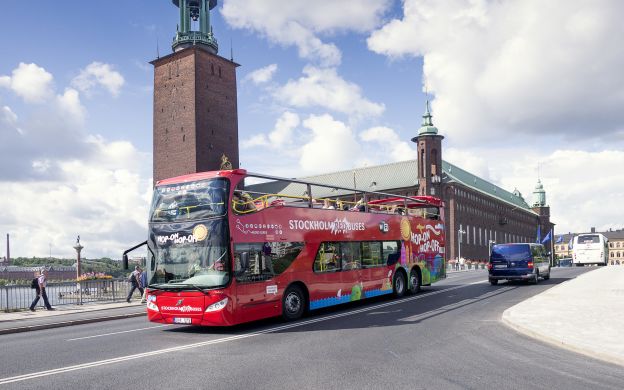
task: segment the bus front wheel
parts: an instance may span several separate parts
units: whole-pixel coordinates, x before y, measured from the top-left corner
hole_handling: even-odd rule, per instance
[[[297,285],[289,286],[284,294],[282,303],[283,315],[284,319],[288,321],[296,320],[302,317],[305,309],[305,296],[301,288]]]
[[[405,294],[406,288],[406,283],[405,276],[404,272],[399,271],[395,273],[393,284],[393,290],[394,296],[398,298],[403,296]]]

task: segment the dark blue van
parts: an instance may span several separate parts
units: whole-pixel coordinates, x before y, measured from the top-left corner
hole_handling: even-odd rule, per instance
[[[489,272],[489,282],[493,285],[497,285],[499,280],[525,280],[537,284],[540,277],[547,281],[550,277],[550,267],[549,256],[542,244],[524,243],[511,243],[507,244],[499,244],[492,247],[488,268]]]

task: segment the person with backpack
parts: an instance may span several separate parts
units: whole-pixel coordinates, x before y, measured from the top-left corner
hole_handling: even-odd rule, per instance
[[[39,275],[36,271],[35,276],[31,283],[31,288],[36,289],[36,296],[30,306],[30,311],[35,311],[35,307],[39,301],[40,298],[43,298],[44,304],[47,310],[56,310],[50,306],[46,292],[47,280],[47,271],[44,267]]]
[[[135,265],[135,270],[131,273],[128,279],[128,281],[130,284],[130,289],[126,300],[129,304],[135,290],[138,289],[142,297],[143,293],[143,287],[140,280],[141,276],[141,268],[137,265],[136,267]]]

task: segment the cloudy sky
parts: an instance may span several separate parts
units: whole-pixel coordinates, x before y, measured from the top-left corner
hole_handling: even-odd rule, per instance
[[[415,155],[409,140],[418,130],[428,90],[436,126],[445,137],[443,158],[510,190],[517,187],[529,201],[539,172],[558,232],[624,227],[624,56],[619,40],[624,34],[622,1],[591,1],[368,0],[364,8],[362,0],[227,0],[221,1],[211,17],[222,55],[238,62],[238,85],[241,167],[274,175],[299,176],[410,159]],[[0,178],[1,194],[0,233],[12,235],[12,256],[71,256],[76,235],[80,234],[86,257],[120,257],[122,250],[145,239],[152,166],[152,67],[148,62],[169,52],[179,13],[169,0],[87,2],[3,2],[0,23],[3,50],[0,59]]]

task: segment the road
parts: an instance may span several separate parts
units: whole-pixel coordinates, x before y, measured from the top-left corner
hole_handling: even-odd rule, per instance
[[[195,388],[228,389],[236,388],[361,389],[399,388],[432,389],[485,389],[489,388],[538,389],[622,389],[624,382],[624,368],[598,361],[527,338],[506,327],[500,320],[503,311],[511,306],[589,269],[585,268],[553,269],[552,278],[535,286],[516,283],[502,283],[494,287],[486,283],[486,272],[455,274],[417,295],[398,300],[376,299],[320,311],[298,322],[288,323],[273,319],[227,329],[196,328],[148,323],[143,317],[1,336],[3,351],[0,360],[0,386],[21,389]]]

